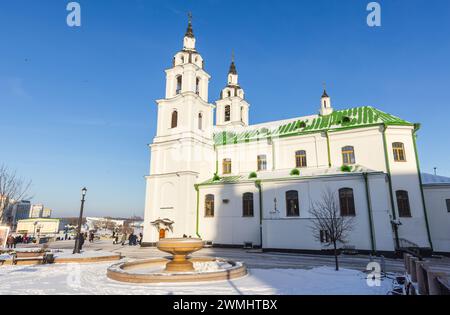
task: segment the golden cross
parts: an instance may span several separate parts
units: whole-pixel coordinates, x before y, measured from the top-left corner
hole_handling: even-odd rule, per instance
[[[191,12],[188,12],[188,15],[189,23],[192,23],[192,17],[193,17]]]

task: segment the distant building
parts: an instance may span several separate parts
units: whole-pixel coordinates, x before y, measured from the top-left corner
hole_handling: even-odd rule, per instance
[[[41,218],[44,210],[44,205],[40,204],[35,204],[31,206],[30,216],[28,217],[33,218]]]
[[[15,203],[13,208],[14,220],[14,224],[16,224],[18,220],[28,219],[30,216],[31,207],[31,203],[30,201],[22,200],[22,201]]]
[[[53,209],[45,208],[44,208],[42,212],[42,213],[41,217],[44,218],[51,218],[52,210]]]
[[[45,236],[54,236],[60,232],[61,228],[61,219],[36,218],[27,219],[21,220],[17,222],[17,233],[24,235],[24,234],[42,237]]]

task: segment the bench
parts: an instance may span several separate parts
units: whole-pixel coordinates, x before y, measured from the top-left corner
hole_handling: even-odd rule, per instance
[[[38,251],[34,252],[15,252],[13,255],[12,265],[29,264],[42,264],[51,263],[53,260],[53,254],[47,254],[46,252],[42,251]]]

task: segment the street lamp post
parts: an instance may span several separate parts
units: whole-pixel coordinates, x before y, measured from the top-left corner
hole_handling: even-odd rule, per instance
[[[73,252],[73,254],[79,254],[80,252],[80,247],[81,229],[83,213],[84,207],[85,197],[87,190],[88,189],[84,188],[82,190],[82,195],[81,204],[80,213],[78,221],[77,234],[75,242],[75,246]]]

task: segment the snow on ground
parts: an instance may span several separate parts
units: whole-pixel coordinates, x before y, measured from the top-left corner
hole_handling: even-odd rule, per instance
[[[54,249],[50,251],[54,254],[55,259],[56,258],[85,258],[104,257],[118,255],[117,253],[108,252],[104,251],[83,251],[82,250],[80,254],[73,254],[73,250],[61,249]]]
[[[209,283],[169,284],[125,284],[111,280],[106,277],[106,271],[110,264],[100,263],[96,264],[70,264],[31,266],[0,266],[0,295],[13,294],[24,294],[28,295],[45,294],[121,294],[150,294],[154,295],[181,294],[212,295],[235,294],[276,295],[315,294],[372,295],[385,295],[392,287],[392,280],[384,279],[379,287],[369,287],[366,283],[366,274],[355,270],[343,269],[338,272],[328,267],[321,267],[308,270],[302,269],[251,269],[246,277],[239,279]]]

